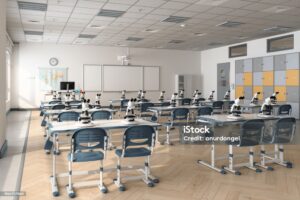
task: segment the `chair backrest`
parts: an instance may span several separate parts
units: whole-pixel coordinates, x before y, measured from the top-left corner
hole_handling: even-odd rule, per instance
[[[212,104],[213,109],[223,109],[224,102],[222,101],[214,101]]]
[[[63,103],[59,100],[52,100],[54,101],[49,101],[49,104],[61,104]]]
[[[80,116],[81,115],[77,112],[73,111],[66,111],[68,112],[63,112],[58,115],[58,120],[59,122],[68,121],[78,121],[78,120]]]
[[[101,149],[105,150],[107,149],[108,139],[107,134],[105,130],[101,128],[86,128],[82,129],[76,130],[72,137],[72,148],[71,150],[73,153],[77,151],[88,150],[97,149]]]
[[[244,122],[241,126],[241,128],[240,141],[239,146],[254,146],[259,144],[263,135],[264,126],[264,121],[260,119],[255,119],[253,120],[248,120]]]
[[[153,103],[145,102],[146,103],[141,103],[140,106],[140,112],[147,112],[147,109],[150,107],[154,107],[154,104]]]
[[[56,104],[58,105],[54,105],[50,108],[53,110],[60,110],[65,109],[65,105],[61,104]]]
[[[126,108],[129,101],[129,99],[123,99],[122,101],[121,99],[120,107],[122,108]]]
[[[155,143],[155,136],[156,136],[154,128],[150,126],[146,125],[141,125],[139,126],[135,126],[127,128],[124,134],[123,147],[123,149],[126,149],[127,147],[134,146],[141,146],[154,147]]]
[[[213,111],[213,108],[211,107],[200,107],[197,112],[197,116],[206,115],[211,115]]]
[[[163,107],[166,107],[171,105],[170,102],[164,102],[160,105]]]
[[[273,143],[277,144],[290,143],[292,140],[295,133],[296,126],[296,122],[295,118],[291,117],[287,117],[289,118],[283,118],[276,121],[273,131]]]
[[[189,115],[189,109],[185,108],[178,108],[174,109],[171,113],[171,115],[172,121],[177,120],[187,120]]]
[[[282,104],[284,105],[280,105],[278,109],[278,115],[291,115],[292,110],[292,106],[289,104]]]
[[[110,112],[106,110],[100,110],[98,111],[94,111],[91,115],[92,120],[107,120],[112,119],[111,112]]]
[[[184,105],[190,105],[192,100],[193,99],[188,98],[184,98],[181,100],[181,104]]]

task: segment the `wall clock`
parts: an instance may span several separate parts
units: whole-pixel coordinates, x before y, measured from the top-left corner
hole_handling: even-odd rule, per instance
[[[57,58],[52,57],[51,59],[50,57],[49,64],[52,66],[57,66],[59,62]]]

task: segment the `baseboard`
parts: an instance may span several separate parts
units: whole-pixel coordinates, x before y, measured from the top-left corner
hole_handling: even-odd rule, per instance
[[[3,158],[6,152],[8,147],[7,142],[7,140],[5,140],[3,145],[2,146],[0,150],[0,159]]]
[[[39,108],[11,108],[10,111],[32,111],[39,110]]]

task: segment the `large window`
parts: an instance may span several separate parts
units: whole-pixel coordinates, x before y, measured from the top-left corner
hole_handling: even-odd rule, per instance
[[[293,49],[294,47],[294,35],[288,35],[286,36],[280,37],[269,39],[267,41],[267,52],[272,52],[286,50]]]
[[[247,44],[244,44],[240,45],[229,47],[229,58],[239,57],[243,56],[247,56]]]
[[[8,51],[10,50],[6,50],[6,84],[7,88],[6,97],[6,101],[10,101],[11,93],[11,82],[10,84],[11,78],[11,53]]]

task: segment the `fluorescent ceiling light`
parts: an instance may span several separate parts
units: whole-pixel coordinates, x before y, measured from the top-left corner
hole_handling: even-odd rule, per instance
[[[194,33],[194,35],[199,37],[202,36],[206,35],[206,33]]]
[[[274,6],[267,9],[263,10],[263,12],[274,13],[281,13],[287,11],[291,9],[292,8],[287,6],[283,6],[277,5],[279,6]]]
[[[158,29],[147,29],[143,31],[146,32],[155,33],[159,31]]]
[[[143,38],[133,37],[129,37],[125,40],[129,41],[133,41],[137,42],[138,41],[143,40]]]
[[[201,5],[214,6],[218,6],[228,1],[229,0],[201,0],[195,3]]]
[[[43,32],[41,31],[33,31],[25,30],[24,33],[26,35],[43,35]]]
[[[126,12],[124,11],[113,10],[101,9],[97,15],[98,16],[106,17],[110,17],[117,18],[121,16]]]
[[[191,18],[187,17],[177,16],[169,16],[169,17],[163,20],[162,22],[178,23],[181,23]]]
[[[93,24],[92,24],[88,26],[90,27],[88,28],[102,29],[104,29],[106,27],[104,26]]]
[[[281,32],[288,31],[292,29],[292,27],[279,26],[276,26],[272,27],[264,29],[264,31],[269,32]]]
[[[218,24],[215,26],[224,27],[231,28],[239,26],[245,23],[234,21],[225,21],[225,22]]]
[[[96,35],[84,34],[79,34],[78,38],[88,39],[92,39],[96,37]]]
[[[169,42],[169,43],[176,44],[183,43],[185,41],[181,40],[172,40],[170,41]]]
[[[22,1],[18,1],[18,5],[19,9],[25,10],[40,11],[47,11],[47,4],[42,3],[26,2]]]

